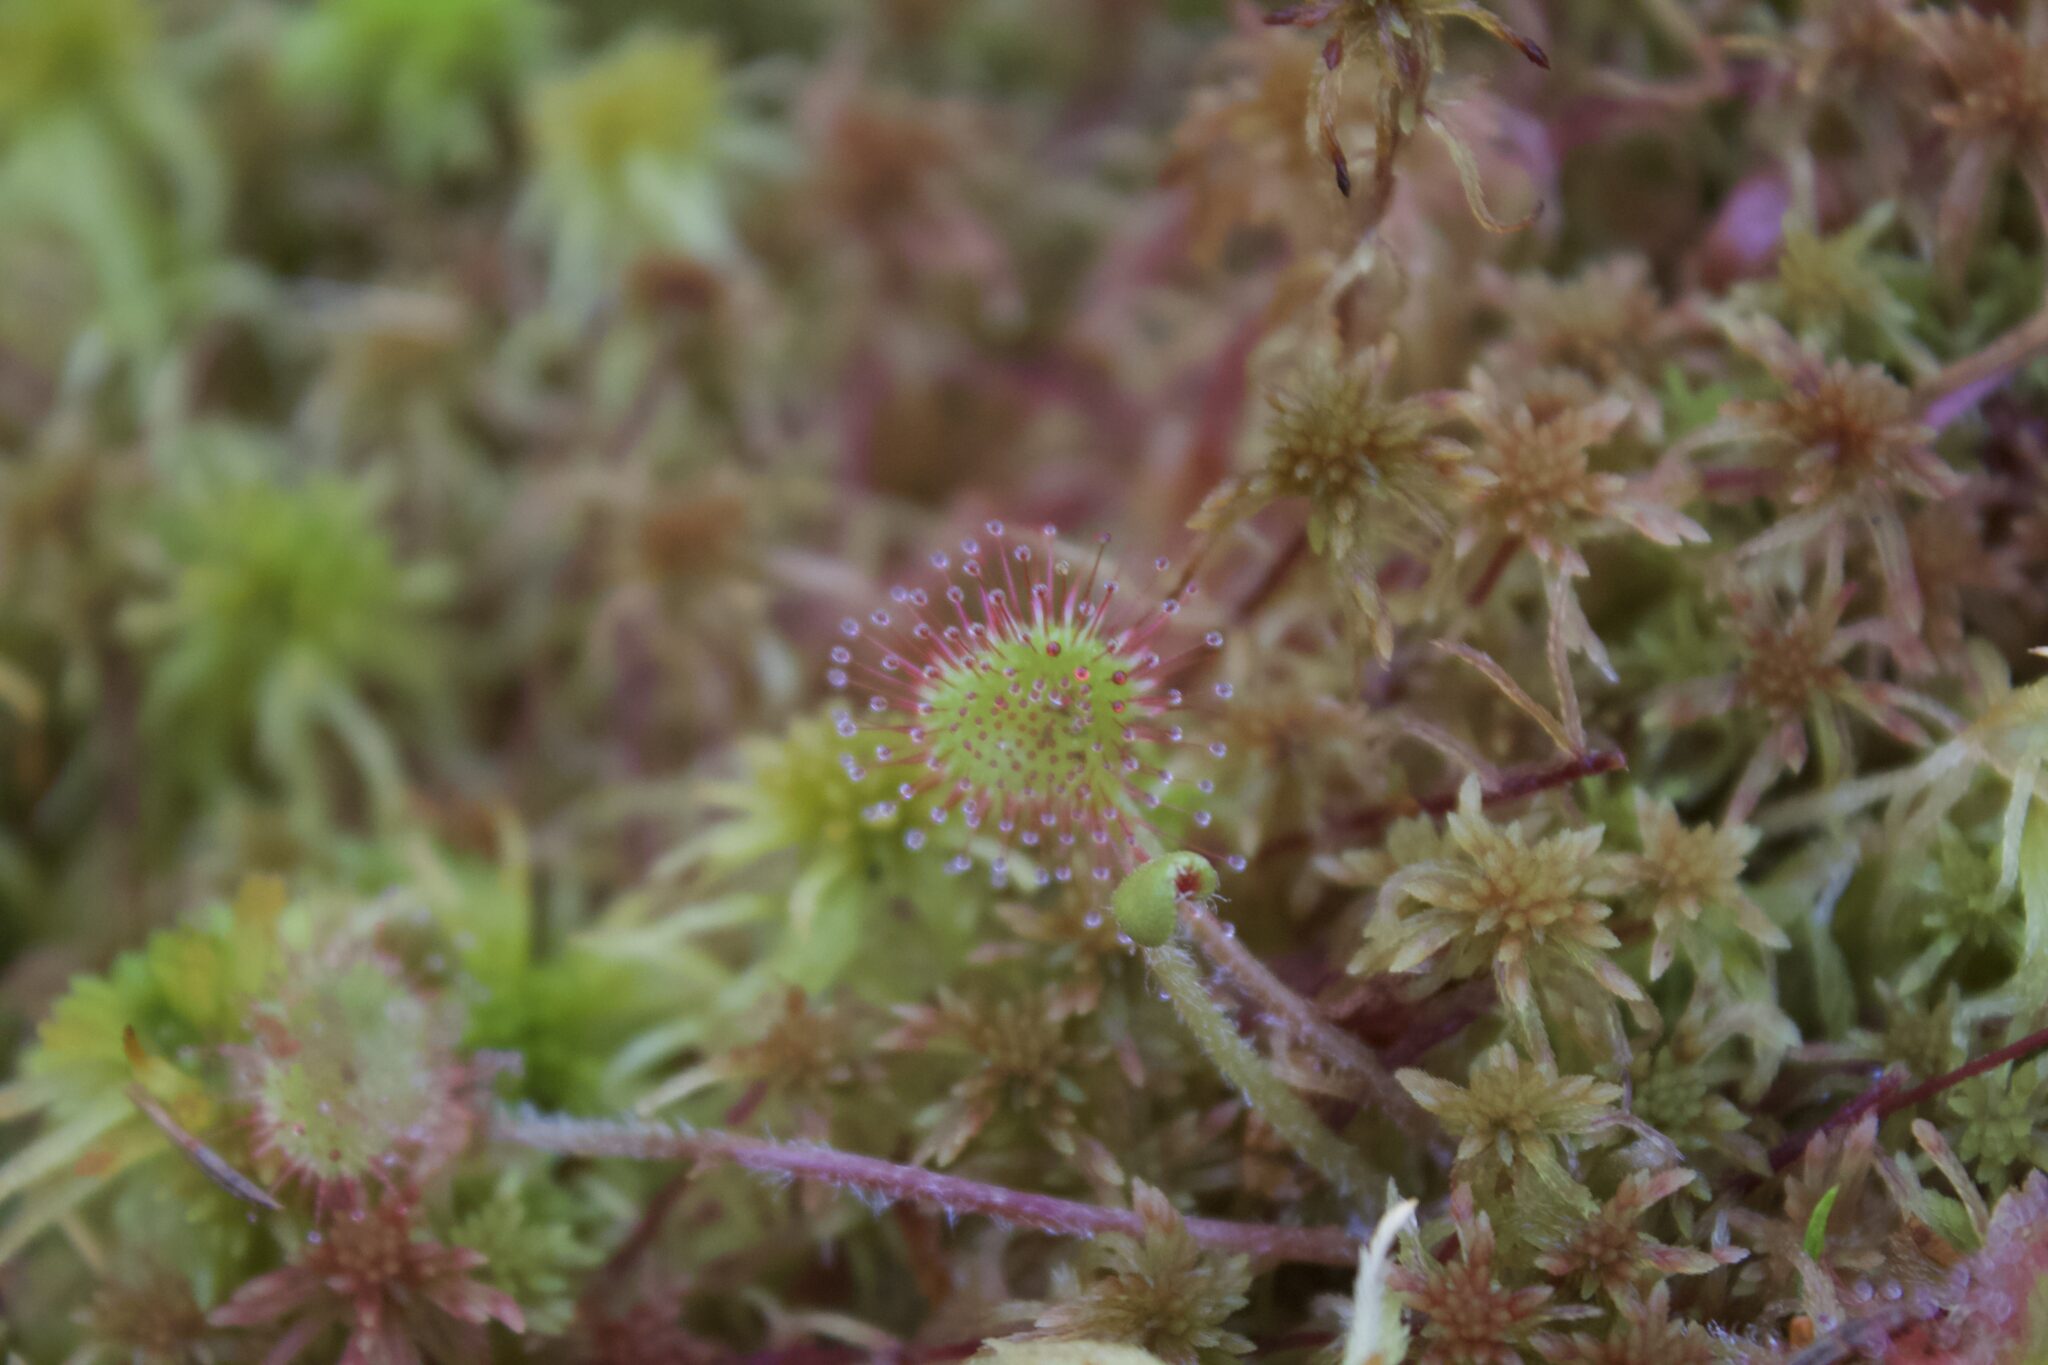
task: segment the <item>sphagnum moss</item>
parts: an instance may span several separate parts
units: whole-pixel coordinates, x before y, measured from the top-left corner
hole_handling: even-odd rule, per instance
[[[1529,4],[1370,0],[1302,4],[547,0],[0,0],[0,1039],[0,1293],[9,1358],[76,1362],[931,1361],[1090,1365],[1330,1355],[1344,1365],[1908,1361],[1995,1365],[2043,1358],[2048,1066],[2048,603],[2046,6],[1855,0]]]

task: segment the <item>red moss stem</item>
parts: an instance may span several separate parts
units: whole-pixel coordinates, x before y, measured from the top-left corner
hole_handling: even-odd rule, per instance
[[[1486,805],[1521,799],[1580,780],[1627,769],[1627,757],[1618,750],[1595,748],[1550,763],[1502,773],[1481,795]],[[1357,810],[1334,821],[1331,831],[1343,834],[1367,834],[1399,819],[1422,815],[1444,815],[1457,807],[1457,791],[1453,789],[1418,798],[1407,798]],[[1305,833],[1279,837],[1260,847],[1260,855],[1297,851],[1310,845],[1311,837]]]
[[[725,1161],[770,1178],[824,1183],[890,1201],[901,1200],[938,1208],[955,1215],[974,1214],[1060,1236],[1141,1235],[1144,1227],[1136,1211],[1096,1206],[1029,1191],[1021,1191],[830,1148],[650,1123],[578,1119],[526,1111],[502,1111],[494,1118],[493,1133],[498,1139],[561,1155],[656,1160]],[[1337,1227],[1287,1227],[1194,1217],[1185,1224],[1195,1240],[1205,1246],[1266,1261],[1350,1266],[1356,1261],[1358,1242]]]
[[[1467,595],[1467,604],[1475,608],[1483,606],[1490,596],[1521,546],[1520,538],[1509,538],[1498,547]]]
[[[686,1174],[679,1174],[670,1178],[655,1192],[626,1236],[603,1264],[602,1272],[592,1278],[588,1297],[595,1297],[627,1280],[630,1271],[654,1244],[668,1218],[687,1190],[688,1182]]]
[[[1242,621],[1249,618],[1273,596],[1285,582],[1308,548],[1307,532],[1303,530],[1298,532],[1272,563],[1262,577],[1232,609],[1233,618]]]
[[[1974,405],[1985,393],[2007,381],[2013,374],[2048,349],[2048,307],[1976,351],[1949,364],[1917,386],[1914,394],[1929,425],[1940,430]]]
[[[1590,749],[1549,764],[1507,772],[1483,793],[1483,801],[1488,804],[1518,799],[1588,778],[1623,770],[1627,767],[1626,756],[1618,750]],[[1418,804],[1426,814],[1445,814],[1457,807],[1457,792],[1450,791],[1423,798]]]
[[[1496,987],[1489,976],[1447,988],[1432,1004],[1440,1006],[1434,1018],[1425,1018],[1415,1027],[1407,1029],[1381,1049],[1380,1056],[1385,1065],[1399,1067],[1415,1062],[1432,1049],[1455,1038],[1468,1027],[1489,1014],[1495,1003]]]
[[[1697,474],[1702,494],[1724,500],[1744,500],[1770,493],[1781,480],[1779,471],[1749,466],[1723,466],[1704,469]]]
[[[1896,1079],[1887,1075],[1818,1125],[1783,1141],[1769,1154],[1772,1170],[1784,1170],[1814,1139],[1860,1120],[1866,1113],[1875,1113],[1880,1120],[1924,1102],[1962,1082],[2007,1063],[2021,1061],[2038,1052],[2048,1050],[2048,1029],[2042,1029],[1911,1088],[1900,1090]]]

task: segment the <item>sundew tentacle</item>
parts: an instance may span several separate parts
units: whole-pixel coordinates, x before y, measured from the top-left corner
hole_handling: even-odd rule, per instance
[[[1177,837],[1211,827],[1214,781],[1197,770],[1226,753],[1223,744],[1190,737],[1190,692],[1181,679],[1224,645],[1222,632],[1210,629],[1183,642],[1180,618],[1192,586],[1158,600],[1149,609],[1133,604],[1104,566],[1105,536],[1082,574],[1061,552],[1055,527],[1020,536],[993,520],[952,553],[933,553],[934,585],[892,588],[889,606],[841,624],[844,639],[831,650],[827,681],[855,698],[837,720],[841,734],[874,740],[844,761],[850,776],[864,777],[870,765],[903,773],[898,792],[905,800],[931,794],[933,823],[956,819],[998,852],[985,858],[998,882],[1010,875],[1012,856],[1042,883],[1085,875],[1104,884],[1161,851],[1163,824]],[[1221,702],[1231,691],[1220,683],[1199,694]],[[974,860],[955,854],[947,867],[964,871]],[[916,849],[926,841],[913,829],[905,842]]]

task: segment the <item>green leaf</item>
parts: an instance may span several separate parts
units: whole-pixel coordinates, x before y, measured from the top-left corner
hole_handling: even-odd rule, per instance
[[[1179,852],[1150,860],[1126,876],[1113,893],[1111,908],[1122,930],[1143,947],[1157,947],[1170,940],[1177,921],[1177,909],[1183,886],[1191,888],[1190,894],[1205,896],[1215,893],[1219,880],[1213,867],[1198,854]]]
[[[1808,1257],[1818,1260],[1822,1253],[1829,1216],[1839,1194],[1840,1185],[1829,1187],[1817,1203],[1809,1219],[1803,1238],[1803,1250]]]

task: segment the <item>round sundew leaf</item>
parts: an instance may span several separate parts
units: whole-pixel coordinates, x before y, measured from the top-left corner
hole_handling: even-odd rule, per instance
[[[1129,610],[1099,561],[1076,565],[1061,557],[1052,527],[1025,543],[991,521],[986,538],[962,541],[960,558],[932,556],[943,578],[931,588],[894,588],[890,607],[841,623],[845,641],[832,651],[828,680],[836,687],[867,690],[864,721],[844,713],[840,733],[870,737],[856,767],[898,780],[905,799],[923,799],[934,823],[956,822],[1004,850],[989,859],[995,879],[1065,880],[1084,869],[1104,885],[1176,838],[1183,822],[1206,828],[1209,813],[1191,804],[1214,789],[1205,779],[1182,783],[1175,756],[1193,757],[1179,717],[1185,698],[1172,679],[1201,648],[1162,652],[1182,609],[1184,592]],[[1221,648],[1222,632],[1208,631],[1202,647]],[[955,855],[947,870],[965,870],[973,859]],[[1224,746],[1212,742],[1206,753],[1221,758]]]
[[[266,1013],[258,1044],[244,1061],[260,1149],[293,1176],[323,1186],[367,1180],[390,1153],[421,1148],[458,1121],[450,1080],[454,1065],[446,1019],[383,963],[367,960],[309,971],[299,993]]]
[[[1134,751],[1124,713],[1147,685],[1130,678],[1132,663],[1103,640],[1069,627],[1031,629],[1011,639],[990,639],[974,657],[957,663],[941,662],[927,671],[929,704],[953,723],[934,730],[931,752],[955,778],[982,792],[1054,793],[1084,811],[1112,812],[1125,803],[1123,763]]]

